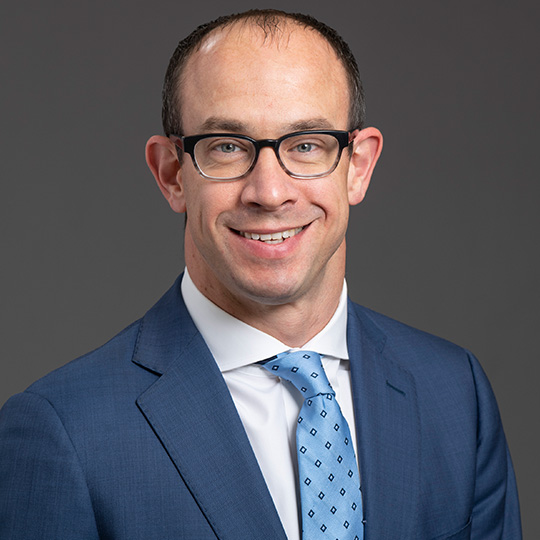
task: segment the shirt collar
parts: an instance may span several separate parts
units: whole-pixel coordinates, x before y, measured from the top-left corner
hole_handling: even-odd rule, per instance
[[[195,286],[186,268],[181,285],[182,294],[189,313],[215,359],[221,371],[224,372],[251,364],[292,349],[275,338],[243,322],[224,311],[203,295]],[[316,351],[323,355],[341,359],[349,359],[346,336],[347,320],[347,288],[345,280],[338,306],[332,318],[324,328],[300,349]]]

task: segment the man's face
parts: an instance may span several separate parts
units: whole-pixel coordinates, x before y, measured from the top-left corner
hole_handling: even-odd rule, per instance
[[[335,171],[327,177],[307,180],[293,179],[281,168],[272,149],[263,147],[256,166],[248,176],[231,182],[216,182],[200,177],[188,155],[184,159],[178,176],[188,217],[186,232],[186,264],[195,283],[202,292],[221,307],[234,314],[240,306],[272,305],[290,303],[305,297],[319,297],[341,288],[344,273],[345,247],[344,239],[348,220],[349,196],[348,183],[349,161],[346,149]],[[181,108],[184,136],[215,132],[239,133],[258,139],[279,137],[290,132],[308,129],[347,129],[349,98],[345,70],[328,44],[314,32],[293,25],[281,35],[264,40],[259,28],[234,26],[230,29],[213,33],[187,63],[181,85]],[[260,241],[267,235],[282,236],[289,236],[282,241]]]

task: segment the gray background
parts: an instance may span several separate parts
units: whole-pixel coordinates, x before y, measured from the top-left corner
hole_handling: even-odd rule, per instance
[[[536,158],[539,152],[539,9],[537,1],[392,1],[322,2],[275,1],[272,6],[311,13],[339,30],[357,55],[366,87],[369,123],[382,129],[386,145],[366,200],[354,210],[349,233],[349,284],[353,298],[367,306],[470,348],[479,356],[497,396],[517,472],[526,538],[540,538],[539,511],[538,368],[539,185]],[[148,309],[182,269],[182,218],[169,211],[144,163],[144,141],[160,129],[160,90],[168,58],[179,38],[214,16],[268,4],[243,1],[102,1],[21,0],[0,6],[1,208],[2,239],[0,403],[50,370],[100,345]]]

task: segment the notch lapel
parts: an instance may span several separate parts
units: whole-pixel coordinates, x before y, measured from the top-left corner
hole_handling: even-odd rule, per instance
[[[159,379],[138,398],[137,404],[157,435],[217,536],[221,540],[244,538],[254,538],[268,540],[287,539],[244,429],[224,380],[203,339],[196,329],[183,303],[179,286],[180,277],[176,284],[144,318],[134,358],[134,362],[161,375]]]
[[[403,540],[414,538],[414,520],[419,502],[420,448],[420,425],[416,392],[414,380],[410,372],[396,364],[384,352],[386,336],[365,313],[363,309],[349,302],[348,343],[351,365],[351,374],[356,423],[365,524],[365,540],[396,538]]]

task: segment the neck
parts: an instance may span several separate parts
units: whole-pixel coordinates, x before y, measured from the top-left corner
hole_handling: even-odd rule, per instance
[[[316,276],[303,291],[301,288],[288,297],[272,298],[262,298],[235,290],[233,286],[222,284],[214,274],[212,279],[208,279],[208,266],[202,267],[194,262],[201,259],[186,256],[186,264],[193,283],[202,294],[219,307],[236,318],[272,336],[290,347],[301,347],[321,331],[328,323],[337,309],[342,291],[345,271],[345,245],[344,241],[324,268],[321,275]]]
[[[248,324],[274,337],[289,347],[301,347],[321,331],[328,323],[337,309],[343,285],[343,278],[338,285],[330,290],[326,289],[317,297],[315,303],[306,298],[301,298],[295,301],[276,305],[261,304],[256,302],[250,303],[229,304],[229,308],[234,305],[233,310],[225,309],[230,314]]]

